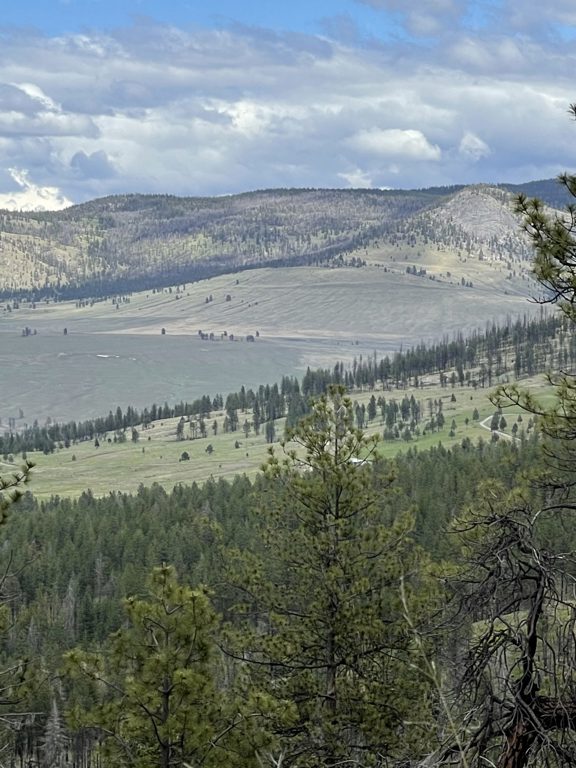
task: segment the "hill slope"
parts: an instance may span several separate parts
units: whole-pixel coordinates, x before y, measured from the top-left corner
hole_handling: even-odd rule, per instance
[[[45,293],[53,290],[68,298],[124,292],[189,281],[258,266],[290,266],[376,258],[400,251],[407,260],[415,256],[432,265],[431,252],[447,249],[459,258],[502,260],[520,266],[530,258],[530,247],[518,232],[518,223],[511,211],[512,194],[502,188],[480,186],[408,191],[354,190],[269,190],[219,198],[179,198],[167,196],[127,195],[105,198],[52,213],[0,213],[0,292],[4,297],[22,291]]]

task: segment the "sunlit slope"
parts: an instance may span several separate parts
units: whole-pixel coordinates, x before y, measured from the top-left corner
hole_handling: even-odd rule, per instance
[[[43,334],[62,335],[65,327],[69,335],[84,334],[161,335],[196,336],[214,334],[216,341],[222,336],[257,336],[261,339],[281,338],[359,341],[394,341],[400,344],[410,344],[484,326],[489,321],[503,321],[508,317],[530,312],[529,298],[534,286],[526,279],[509,280],[504,272],[485,265],[485,280],[470,280],[475,274],[468,272],[465,282],[428,269],[426,274],[414,275],[401,264],[395,262],[388,265],[370,265],[354,268],[301,267],[251,270],[158,291],[139,292],[123,299],[113,299],[81,305],[75,302],[21,303],[18,310],[0,314],[0,332],[18,333],[26,325]]]
[[[400,223],[398,238],[384,243],[370,252],[371,261],[387,264],[393,263],[398,269],[403,264],[417,272],[423,271],[447,282],[472,284],[478,287],[499,288],[509,292],[534,293],[535,289],[530,273],[533,251],[525,236],[513,211],[511,196],[503,190],[482,186],[464,188],[435,206],[413,216],[409,221]]]
[[[498,262],[512,273],[525,270],[531,251],[512,212],[512,195],[502,189],[482,186],[410,191],[354,190],[269,190],[219,198],[179,198],[167,196],[126,195],[100,199],[51,214],[0,212],[0,292],[55,289],[69,296],[122,292],[192,280],[256,266],[286,266],[394,258],[438,271],[447,271],[454,260],[472,274],[472,264]]]

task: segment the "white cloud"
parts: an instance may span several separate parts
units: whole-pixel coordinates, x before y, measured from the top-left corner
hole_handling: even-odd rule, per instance
[[[348,143],[355,149],[388,158],[403,157],[419,160],[438,160],[442,157],[440,147],[431,144],[420,130],[410,129],[405,130],[399,129],[386,129],[372,128],[359,131],[355,136],[351,137]]]
[[[39,190],[51,188],[68,200],[81,201],[92,197],[130,191],[207,195],[278,186],[382,186],[409,187],[482,181],[522,180],[526,173],[542,177],[576,166],[575,128],[565,113],[574,96],[571,74],[576,67],[574,46],[529,36],[506,35],[504,26],[478,34],[454,24],[442,30],[442,45],[418,46],[405,40],[380,42],[349,35],[346,44],[326,38],[284,35],[265,30],[236,28],[184,31],[147,23],[112,33],[50,39],[29,33],[4,37],[0,73],[0,193],[11,195],[13,183],[6,170],[15,167],[27,170],[28,183]],[[406,7],[423,15],[437,11],[440,19],[461,18],[462,3],[427,0],[410,4],[373,0],[372,6],[399,13]],[[561,10],[561,0],[550,2]]]
[[[489,146],[481,139],[472,132],[466,132],[463,137],[459,145],[459,153],[475,162],[483,158],[488,157],[491,153]]]
[[[11,111],[0,113],[0,135],[37,136],[51,137],[60,136],[71,136],[78,135],[93,138],[98,137],[99,133],[93,121],[82,115],[72,115],[48,113],[40,113],[33,117],[17,112]]]
[[[57,104],[35,84],[31,83],[13,83],[12,85],[17,88],[30,97],[30,98],[39,103],[44,110],[55,112],[61,112],[61,107]]]
[[[373,187],[373,183],[371,177],[364,171],[356,167],[354,170],[347,172],[342,172],[338,174],[338,177],[344,180],[349,187],[356,189],[369,189]]]
[[[5,84],[27,98],[26,102],[22,98],[19,105],[14,105],[18,108],[0,110],[0,135],[35,136],[65,136],[80,135],[95,138],[98,134],[98,130],[92,119],[85,115],[68,113],[39,87],[33,83],[11,83]]]
[[[59,210],[68,207],[73,204],[55,187],[40,187],[29,181],[27,172],[16,169],[8,169],[11,176],[18,186],[16,191],[6,194],[0,194],[0,209],[27,211]]]

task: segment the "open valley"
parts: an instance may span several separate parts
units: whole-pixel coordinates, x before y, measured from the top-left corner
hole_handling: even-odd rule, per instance
[[[17,425],[97,417],[120,405],[142,408],[153,403],[189,401],[206,394],[211,396],[280,380],[283,375],[300,377],[308,367],[332,367],[336,361],[351,363],[354,357],[387,354],[419,343],[485,328],[488,320],[503,324],[508,319],[539,311],[529,300],[530,283],[496,281],[467,287],[449,280],[412,275],[392,264],[385,269],[382,265],[353,268],[302,267],[252,270],[154,292],[150,291],[81,305],[76,302],[22,303],[8,312],[5,304],[0,316],[0,362],[4,374],[0,396],[0,416],[5,424],[10,417],[17,419]]]

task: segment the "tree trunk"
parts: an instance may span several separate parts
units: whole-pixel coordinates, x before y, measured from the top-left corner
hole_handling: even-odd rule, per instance
[[[497,768],[524,768],[528,761],[530,750],[538,739],[539,735],[532,722],[527,722],[522,718],[513,724],[506,734],[506,747],[497,764]]]

